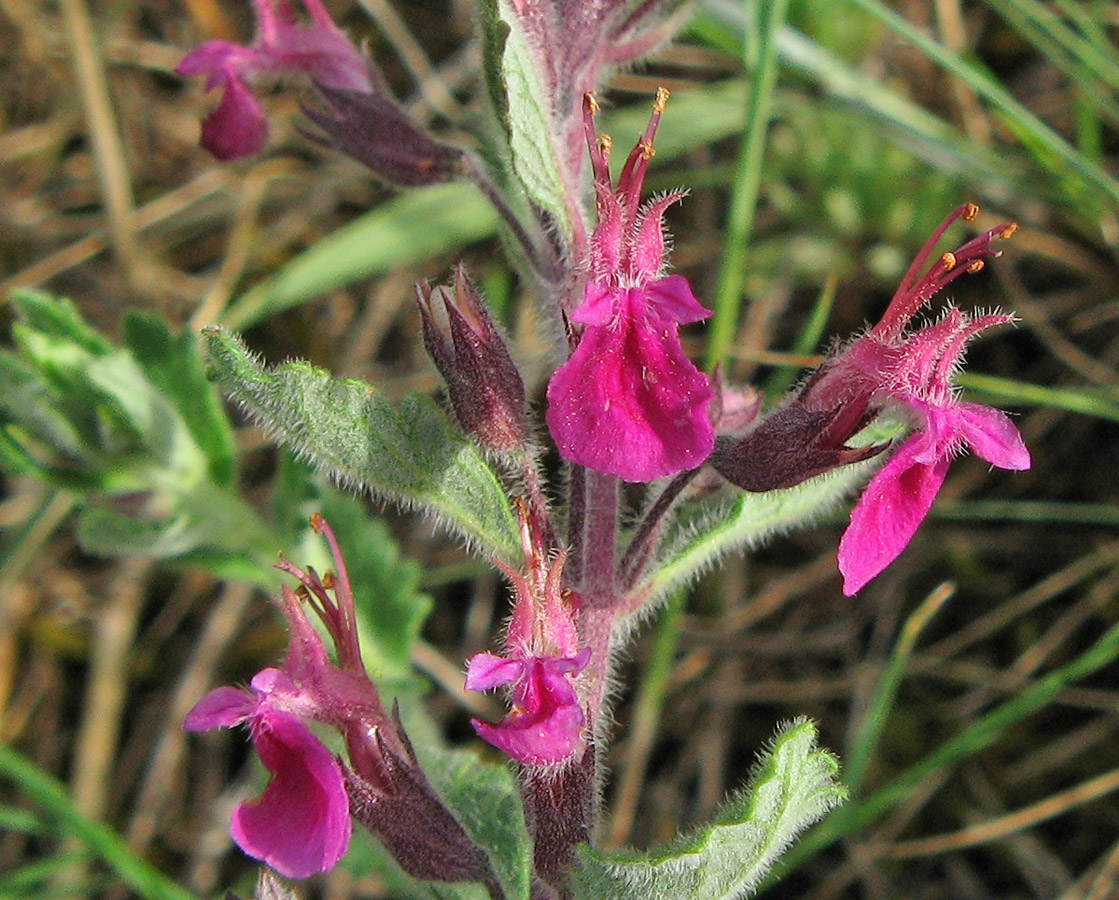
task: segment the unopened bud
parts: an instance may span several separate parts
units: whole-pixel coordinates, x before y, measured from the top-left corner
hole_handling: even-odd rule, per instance
[[[529,436],[524,383],[509,351],[506,340],[494,322],[464,268],[456,270],[454,285],[432,289],[422,283],[416,286],[421,316],[424,345],[444,378],[454,413],[464,431],[484,446],[500,453],[509,453],[524,446]]]
[[[397,743],[402,744],[403,752],[397,754],[384,739],[379,729],[374,733],[373,740],[378,744],[384,776],[384,784],[376,787],[351,770],[344,771],[352,816],[379,839],[403,870],[411,876],[426,881],[449,882],[473,881],[496,887],[497,881],[486,853],[473,842],[455,816],[443,803],[420,768],[400,721],[398,711],[394,710]]]

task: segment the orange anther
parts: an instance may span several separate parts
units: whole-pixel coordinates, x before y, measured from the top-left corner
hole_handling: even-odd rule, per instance
[[[1007,225],[1000,233],[999,237],[1003,239],[1008,239],[1017,231],[1019,227],[1015,221]]]
[[[949,271],[955,268],[957,264],[957,260],[955,254],[951,252],[945,252],[941,257],[941,263],[945,270]]]
[[[977,204],[970,202],[965,205],[965,209],[962,216],[965,221],[970,221],[974,220],[978,213],[980,208]]]
[[[974,274],[982,270],[985,266],[985,262],[982,260],[976,260],[968,265],[967,272]]]

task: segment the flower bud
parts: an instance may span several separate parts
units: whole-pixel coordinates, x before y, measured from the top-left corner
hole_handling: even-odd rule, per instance
[[[466,433],[487,448],[500,453],[510,453],[524,446],[529,437],[524,384],[503,336],[494,322],[464,268],[456,269],[454,285],[432,289],[424,284],[417,284],[417,296],[421,314],[424,345],[443,376],[455,416]]]

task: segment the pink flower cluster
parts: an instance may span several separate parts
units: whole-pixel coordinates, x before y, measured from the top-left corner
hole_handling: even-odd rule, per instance
[[[281,606],[290,630],[290,644],[281,667],[264,669],[251,680],[249,690],[221,686],[205,696],[188,715],[183,726],[191,732],[241,725],[248,727],[258,755],[272,776],[261,797],[239,804],[232,816],[230,834],[241,849],[289,878],[303,878],[333,868],[348,849],[354,820],[374,833],[406,873],[428,881],[497,883],[486,853],[476,846],[427,780],[397,716],[386,711],[362,664],[352,589],[335,535],[322,517],[315,515],[311,526],[327,538],[337,571],[322,576],[284,561],[277,566],[300,581],[298,590],[282,589]],[[347,761],[337,758],[310,729],[309,721],[329,726],[342,735]],[[335,644],[336,663],[330,660],[326,646],[304,611],[309,605]]]
[[[919,274],[947,227],[958,219],[973,220],[979,208],[966,203],[946,218],[915,259],[878,324],[853,341],[832,351],[789,402],[742,435],[719,438],[710,464],[731,482],[751,492],[788,488],[820,473],[882,453],[887,445],[852,447],[846,443],[878,416],[887,412],[901,415],[914,430],[869,482],[853,511],[837,555],[846,593],[852,595],[884,570],[903,550],[932,505],[952,459],[965,448],[1001,469],[1022,470],[1030,467],[1030,456],[1016,428],[1004,412],[961,400],[952,380],[970,341],[989,328],[1012,323],[1013,316],[997,313],[970,315],[950,305],[938,321],[913,328],[913,319],[941,289],[963,274],[980,271],[986,258],[1000,255],[991,242],[1011,237],[1016,226],[1009,224],[993,228],[934,261],[923,275]]]
[[[887,567],[904,549],[931,507],[953,458],[966,448],[994,466],[1009,470],[1028,470],[1031,458],[1016,427],[1003,411],[960,400],[951,376],[960,367],[967,344],[987,329],[1012,323],[1015,317],[1001,313],[970,315],[950,305],[938,321],[911,330],[912,317],[941,289],[962,273],[981,270],[984,257],[999,255],[991,247],[991,240],[1009,238],[1016,226],[1002,225],[978,236],[953,253],[944,253],[920,279],[918,274],[946,227],[957,218],[973,219],[978,209],[969,203],[949,216],[915,259],[879,323],[864,336],[856,340],[836,364],[836,376],[855,384],[866,383],[873,392],[873,403],[904,413],[915,429],[868,484],[852,513],[850,523],[840,543],[838,557],[846,594],[853,594]]]

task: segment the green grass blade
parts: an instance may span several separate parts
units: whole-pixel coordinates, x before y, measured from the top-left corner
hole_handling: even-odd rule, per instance
[[[747,4],[755,17],[745,48],[746,62],[752,73],[746,111],[746,121],[732,185],[725,229],[724,254],[718,276],[705,365],[709,372],[726,358],[734,339],[745,285],[747,252],[755,213],[778,65],[777,35],[784,23],[789,0],[769,0]]]
[[[951,585],[944,584],[933,591],[906,620],[890,657],[880,676],[868,707],[857,731],[850,752],[846,753],[843,780],[853,797],[859,795],[869,762],[873,757],[917,640],[924,627],[955,591]]]
[[[957,383],[968,391],[1005,404],[1033,406],[1046,406],[1113,421],[1119,421],[1119,392],[1090,388],[1052,388],[1017,380],[972,373],[961,373],[956,379]]]
[[[966,61],[929,37],[907,20],[887,7],[879,0],[848,0],[853,4],[876,18],[893,31],[907,40],[944,69],[962,80],[995,108],[1042,165],[1061,175],[1074,175],[1081,189],[1073,200],[1082,203],[1102,192],[1115,208],[1119,205],[1119,182],[1099,166],[1079,152],[1023,105],[991,75],[977,65]]]
[[[221,315],[220,324],[242,330],[266,317],[302,303],[340,285],[366,277],[383,274],[407,264],[452,251],[496,233],[498,215],[474,186],[459,182],[404,193],[375,208],[322,239],[283,266],[276,273],[241,296]]]
[[[980,717],[970,726],[894,778],[884,787],[861,801],[853,801],[833,814],[819,827],[810,833],[783,858],[783,869],[791,871],[823,849],[846,835],[861,831],[912,796],[913,789],[931,775],[951,767],[989,747],[1010,727],[1048,705],[1063,688],[1111,664],[1119,655],[1119,625],[1114,625],[1087,651],[1069,663],[1041,678],[1010,699]]]
[[[62,784],[40,768],[7,746],[0,745],[0,774],[7,778],[36,805],[57,821],[62,831],[80,841],[88,853],[98,857],[145,900],[198,900],[195,895],[176,884],[143,859],[133,854],[122,839],[105,825],[88,818],[75,809]]]

